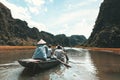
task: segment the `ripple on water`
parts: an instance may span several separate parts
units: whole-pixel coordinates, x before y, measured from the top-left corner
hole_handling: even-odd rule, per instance
[[[88,52],[89,51],[85,51],[81,49],[72,49],[74,50],[69,49],[67,50],[69,58],[70,62],[69,60],[69,65],[73,67],[69,68],[67,68],[63,65],[58,66],[49,70],[43,71],[44,72],[34,73],[36,74],[29,72],[25,71],[25,69],[16,62],[5,64],[0,64],[0,80],[98,80],[96,76],[96,73],[94,73],[94,68],[91,61],[90,56]],[[35,75],[30,75],[33,74]]]

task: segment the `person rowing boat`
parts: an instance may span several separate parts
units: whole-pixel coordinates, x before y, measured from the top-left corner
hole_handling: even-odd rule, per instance
[[[63,46],[58,45],[55,50],[54,53],[54,54],[56,57],[56,58],[61,60],[65,62],[65,58],[67,63],[69,59],[67,55],[64,51],[62,47]]]

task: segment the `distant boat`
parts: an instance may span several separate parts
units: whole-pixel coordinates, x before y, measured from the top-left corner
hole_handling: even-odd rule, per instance
[[[50,59],[46,61],[39,60],[33,59],[22,59],[18,60],[19,64],[26,68],[35,69],[39,69],[43,70],[44,69],[48,69],[56,66],[60,64],[61,62],[53,58],[54,59]]]

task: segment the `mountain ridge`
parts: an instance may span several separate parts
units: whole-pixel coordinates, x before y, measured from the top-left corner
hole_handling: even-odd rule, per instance
[[[64,34],[53,35],[53,34],[43,31],[39,32],[39,30],[35,27],[31,28],[29,27],[27,22],[25,21],[23,21],[19,19],[15,19],[12,17],[10,9],[5,6],[5,5],[0,2],[0,35],[1,33],[0,38],[0,45],[6,45],[21,46],[32,45],[36,45],[36,44],[40,39],[44,39],[48,44],[56,45],[59,44],[63,46],[70,46],[70,42],[69,42],[71,39],[71,37],[68,37]],[[77,38],[79,38],[76,42],[71,44],[73,46],[80,44],[82,44],[86,39],[85,36],[78,35],[79,37]],[[84,41],[83,40],[84,37]]]

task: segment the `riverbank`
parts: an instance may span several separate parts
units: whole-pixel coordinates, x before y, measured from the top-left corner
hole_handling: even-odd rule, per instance
[[[120,48],[104,48],[90,47],[79,47],[77,48],[82,48],[94,51],[99,51],[110,52],[114,52],[115,54],[119,54],[120,56]],[[0,46],[0,50],[24,50],[22,49],[26,50],[31,49],[35,49],[37,47],[35,46]]]
[[[99,51],[108,52],[112,52],[116,54],[120,55],[120,48],[104,48],[92,47],[85,47],[81,46],[77,46],[75,47],[80,48],[87,49],[93,51]]]
[[[116,54],[120,55],[120,48],[103,48],[91,47],[87,48],[89,47],[86,48],[86,49],[94,51],[99,51],[108,52],[112,52]]]
[[[36,46],[0,46],[0,50],[18,50],[31,49],[35,49]]]

